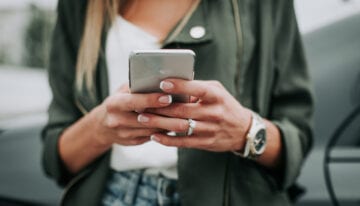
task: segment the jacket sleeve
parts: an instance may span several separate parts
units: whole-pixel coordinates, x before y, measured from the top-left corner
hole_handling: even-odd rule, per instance
[[[296,20],[293,2],[292,0],[286,0],[282,1],[275,1],[278,3],[275,13],[275,46],[274,55],[276,75],[277,81],[276,81],[272,95],[271,111],[270,118],[273,122],[280,130],[282,138],[283,152],[283,166],[279,176],[279,185],[282,190],[289,188],[296,180],[300,172],[304,159],[309,152],[312,146],[312,125],[313,103],[312,87],[305,58],[301,39]]]
[[[47,175],[56,180],[59,185],[64,186],[73,176],[68,172],[59,155],[58,146],[58,141],[60,136],[65,129],[81,117],[81,113],[75,105],[74,96],[74,85],[76,56],[76,48],[73,41],[70,38],[69,20],[69,16],[65,15],[65,11],[70,11],[67,7],[69,3],[66,4],[64,0],[60,0],[58,6],[58,17],[55,28],[53,32],[52,46],[51,50],[49,67],[48,71],[49,77],[49,81],[53,96],[48,111],[48,122],[42,132],[43,148],[43,167]]]

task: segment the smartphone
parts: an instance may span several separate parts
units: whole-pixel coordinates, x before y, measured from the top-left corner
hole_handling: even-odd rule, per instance
[[[148,93],[163,92],[159,87],[161,81],[168,78],[177,78],[187,80],[193,80],[194,74],[195,53],[191,50],[181,49],[160,49],[156,50],[140,50],[132,51],[129,57],[129,85],[131,93]],[[189,102],[189,95],[173,95],[173,102]]]

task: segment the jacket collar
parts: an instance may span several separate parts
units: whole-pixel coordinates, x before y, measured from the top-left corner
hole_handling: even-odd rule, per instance
[[[169,34],[167,38],[163,41],[163,47],[166,47],[171,44],[176,43],[190,44],[203,43],[212,40],[212,32],[210,27],[207,21],[206,16],[207,0],[203,0],[196,4],[192,7],[186,16],[181,20]],[[204,29],[204,34],[199,36],[194,36],[194,29],[199,28]]]

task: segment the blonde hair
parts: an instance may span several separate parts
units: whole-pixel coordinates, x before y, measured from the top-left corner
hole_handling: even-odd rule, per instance
[[[118,11],[119,5],[120,4],[119,0],[88,0],[85,24],[84,31],[81,42],[77,58],[76,71],[76,88],[81,90],[85,84],[86,88],[91,92],[94,88],[94,77],[100,49],[101,45],[101,40],[102,30],[106,22],[107,23],[112,23],[116,16]]]

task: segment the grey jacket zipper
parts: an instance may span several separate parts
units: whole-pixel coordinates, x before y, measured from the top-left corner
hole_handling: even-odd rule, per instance
[[[242,93],[242,89],[239,90],[240,86],[239,84],[242,84],[242,80],[241,82],[239,78],[241,67],[242,58],[243,50],[243,37],[241,25],[240,13],[238,0],[232,0],[233,13],[234,17],[236,32],[238,46],[238,50],[237,56],[238,60],[237,67],[238,69],[235,76],[236,84],[236,91],[237,95],[241,96],[243,92]]]
[[[241,64],[241,58],[243,51],[242,52],[243,41],[242,28],[241,30],[240,14],[238,0],[231,0],[233,9],[234,20],[235,24],[236,34],[238,46],[237,61],[238,61],[237,66],[236,78],[238,79],[240,74]],[[229,160],[230,162],[230,157],[228,157],[228,161],[226,165],[225,183],[224,194],[224,206],[230,206],[230,177],[230,165]],[[242,90],[238,91],[239,85],[242,82],[236,82],[237,89],[236,91],[238,95],[241,95],[241,91]]]

